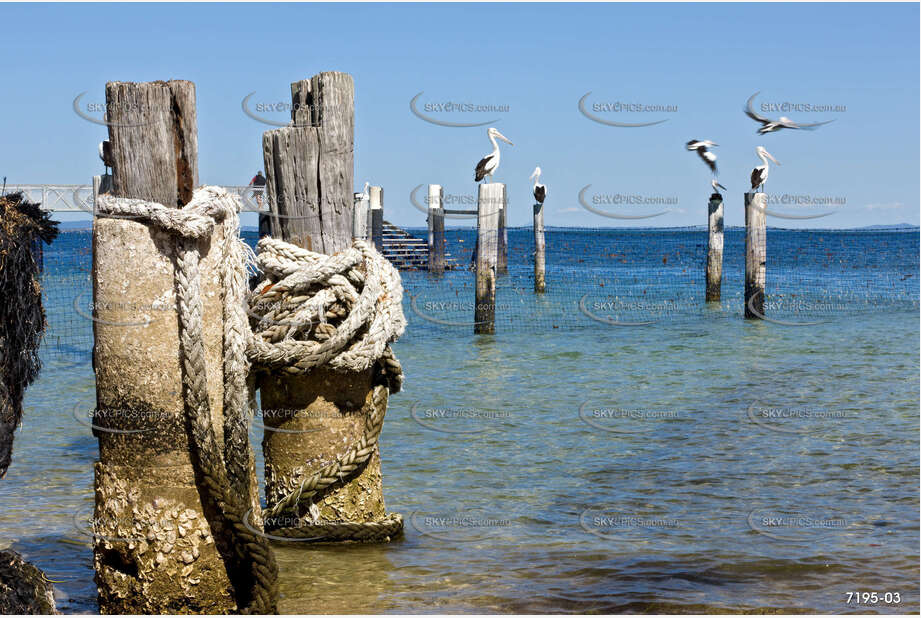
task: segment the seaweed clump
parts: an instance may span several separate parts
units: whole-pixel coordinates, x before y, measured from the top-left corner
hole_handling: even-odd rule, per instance
[[[21,420],[24,391],[37,377],[41,367],[37,351],[46,325],[39,278],[40,266],[33,250],[42,242],[50,244],[58,235],[58,222],[51,220],[50,213],[43,211],[38,204],[26,201],[20,192],[0,197],[0,478],[4,477],[11,462],[13,435]]]

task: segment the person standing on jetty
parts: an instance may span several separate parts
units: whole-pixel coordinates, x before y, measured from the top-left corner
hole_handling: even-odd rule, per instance
[[[256,200],[258,207],[262,208],[262,199],[266,183],[266,179],[260,169],[255,176],[250,181],[249,185],[259,190],[254,190],[252,195]]]

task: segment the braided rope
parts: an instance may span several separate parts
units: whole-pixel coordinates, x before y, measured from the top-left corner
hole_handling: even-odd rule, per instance
[[[300,516],[314,505],[313,498],[325,489],[358,473],[375,452],[386,412],[389,392],[398,392],[402,386],[402,368],[389,346],[405,331],[405,319],[402,312],[402,285],[397,270],[367,242],[357,240],[350,248],[331,256],[311,252],[272,238],[264,238],[258,242],[257,265],[266,277],[257,284],[249,303],[253,332],[249,353],[254,366],[299,376],[325,364],[339,371],[361,372],[377,364],[383,372],[387,384],[374,386],[370,403],[363,408],[365,424],[362,436],[334,461],[301,480],[296,489],[265,510],[266,529],[274,529],[272,535],[329,542],[344,540],[379,541],[391,538],[402,531],[403,519],[397,513],[377,522],[349,522],[311,521]],[[293,516],[297,526],[283,526],[275,523],[282,519],[289,521]]]
[[[245,248],[239,238],[239,198],[217,187],[205,187],[195,191],[192,201],[182,209],[173,209],[151,202],[100,195],[97,204],[102,215],[130,216],[176,234],[176,278],[184,402],[193,451],[193,463],[202,479],[203,499],[212,502],[224,521],[212,522],[219,536],[230,536],[234,563],[249,576],[248,582],[233,582],[241,613],[274,614],[277,606],[277,566],[267,539],[247,525],[245,500],[250,497],[249,452],[247,429],[246,383],[247,363],[245,352],[248,330],[242,302],[245,292]],[[211,420],[202,329],[202,303],[199,266],[199,239],[210,234],[219,221],[223,225],[222,272],[224,330],[223,352],[225,435],[224,448],[219,447]]]

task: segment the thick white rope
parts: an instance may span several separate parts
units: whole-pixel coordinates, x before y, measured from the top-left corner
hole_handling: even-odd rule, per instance
[[[387,347],[404,332],[406,324],[402,309],[402,287],[398,270],[367,242],[357,241],[349,248],[331,256],[311,252],[273,238],[262,238],[257,245],[257,265],[266,277],[258,285],[249,302],[250,314],[254,319],[254,335],[249,352],[254,364],[269,369],[280,369],[288,373],[301,374],[321,365],[328,365],[336,370],[358,372],[366,370],[382,358],[392,356]],[[333,327],[327,320],[342,319]]]

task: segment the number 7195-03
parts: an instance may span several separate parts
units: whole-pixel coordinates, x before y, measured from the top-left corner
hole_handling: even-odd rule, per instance
[[[901,596],[899,592],[877,592],[856,591],[852,592],[847,592],[847,604],[875,605],[880,604],[892,605],[901,603]]]

